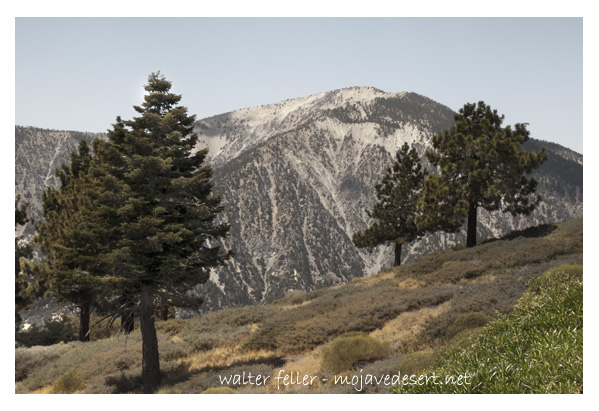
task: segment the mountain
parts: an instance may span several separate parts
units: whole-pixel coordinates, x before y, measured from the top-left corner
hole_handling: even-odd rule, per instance
[[[387,93],[369,87],[354,87],[223,114],[199,121],[196,126],[202,145],[210,148],[210,161],[215,166],[214,190],[222,196],[225,209],[223,218],[231,224],[231,236],[225,245],[237,254],[224,269],[213,272],[212,281],[199,289],[210,307],[267,302],[279,297],[291,290],[311,290],[343,283],[357,276],[374,273],[392,263],[392,248],[381,247],[372,254],[355,248],[351,241],[352,234],[366,227],[369,219],[365,212],[375,202],[374,185],[379,182],[385,169],[392,164],[394,152],[406,141],[422,154],[431,147],[431,136],[452,126],[454,112],[445,106],[413,93]],[[546,201],[531,216],[513,218],[507,215],[479,213],[479,238],[497,237],[509,231],[547,222],[562,221],[582,215],[582,156],[561,146],[531,140],[526,148],[537,152],[543,145],[549,150],[550,159],[534,173],[539,182],[538,190]],[[403,261],[411,261],[416,256],[464,242],[464,235],[430,235],[409,246]]]
[[[210,282],[198,287],[197,292],[204,296],[206,309],[270,302],[292,290],[311,290],[344,283],[353,278],[374,273],[392,263],[392,250],[383,246],[371,253],[354,248],[351,238],[352,234],[367,227],[369,220],[365,210],[374,204],[374,185],[379,182],[386,168],[392,164],[394,152],[406,141],[422,154],[431,147],[431,137],[452,125],[454,112],[447,107],[414,93],[388,93],[369,87],[353,87],[226,113],[198,121],[195,126],[200,140],[198,148],[210,148],[209,161],[214,167],[214,191],[222,196],[223,211],[221,218],[231,224],[230,236],[223,245],[236,253],[225,267],[213,271]],[[544,145],[549,153],[549,160],[533,173],[539,181],[538,191],[545,201],[532,216],[512,218],[508,215],[479,213],[478,238],[497,237],[509,231],[543,223],[564,221],[582,215],[582,155],[555,144],[532,140],[527,143],[527,149],[537,151]],[[106,136],[67,132],[50,132],[17,127],[16,189],[32,199],[48,184],[54,184],[51,171],[62,161],[68,160],[68,152],[76,147],[78,139]],[[417,256],[465,242],[462,233],[450,235],[440,234],[430,235],[405,247],[404,261],[411,261]]]

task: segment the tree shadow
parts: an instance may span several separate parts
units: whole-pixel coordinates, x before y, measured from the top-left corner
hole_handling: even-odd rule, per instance
[[[122,371],[120,375],[108,377],[104,383],[108,386],[112,386],[115,394],[134,393],[143,393],[143,385],[142,376],[139,370],[135,372],[126,372]],[[191,362],[181,362],[183,363],[171,364],[165,364],[161,369],[161,386],[171,386],[188,380],[193,375],[197,372],[190,371]]]
[[[121,372],[120,376],[117,377],[113,376],[106,378],[105,384],[108,386],[113,386],[114,388],[113,393],[117,394],[134,393],[139,393],[143,392],[143,387],[141,374],[125,374],[125,372]]]
[[[500,238],[503,240],[511,240],[515,239],[519,237],[530,238],[535,238],[542,237],[546,236],[550,234],[554,231],[558,229],[558,224],[543,224],[536,226],[531,227],[521,230],[516,230],[509,233]]]

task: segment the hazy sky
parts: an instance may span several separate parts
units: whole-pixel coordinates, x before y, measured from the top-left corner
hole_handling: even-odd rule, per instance
[[[100,132],[107,131],[118,114],[126,119],[136,115],[131,106],[142,103],[143,90],[148,74],[160,70],[173,84],[173,91],[183,95],[182,102],[198,119],[234,110],[351,86],[372,86],[387,92],[416,92],[456,110],[468,102],[484,101],[505,116],[505,124],[527,122],[533,138],[556,142],[582,153],[583,53],[583,18],[214,18],[17,18],[15,46],[16,125],[46,128]]]

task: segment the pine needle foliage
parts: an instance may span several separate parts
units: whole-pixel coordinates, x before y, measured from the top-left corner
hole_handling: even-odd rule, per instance
[[[86,141],[82,139],[77,151],[71,152],[71,164],[64,164],[54,172],[61,183],[59,188],[49,187],[42,193],[43,218],[36,226],[38,234],[34,241],[38,244],[45,257],[45,262],[28,263],[27,271],[35,274],[36,281],[30,286],[30,294],[37,295],[50,294],[62,301],[75,304],[80,309],[80,341],[89,341],[90,321],[90,314],[92,307],[100,308],[106,284],[102,267],[98,262],[98,258],[106,249],[105,225],[96,219],[96,200],[99,195],[95,182],[91,174],[92,153]]]
[[[431,163],[439,168],[440,176],[432,176],[426,181],[423,193],[421,206],[423,213],[419,216],[418,225],[431,231],[442,230],[452,232],[458,231],[467,218],[468,223],[467,228],[467,247],[476,246],[476,229],[477,209],[483,208],[489,211],[499,210],[515,215],[521,214],[528,215],[537,207],[541,200],[540,196],[535,193],[537,182],[533,179],[525,176],[541,165],[548,156],[543,147],[538,153],[528,152],[522,148],[522,144],[529,140],[529,132],[524,124],[502,127],[504,117],[482,101],[477,104],[467,103],[455,116],[455,126],[433,137],[432,142],[434,150],[426,153],[427,157]]]
[[[406,143],[402,147],[396,154],[396,159],[392,167],[388,168],[381,182],[375,186],[377,201],[372,210],[366,210],[367,215],[374,220],[373,224],[363,231],[353,234],[353,243],[360,248],[367,248],[371,250],[375,247],[385,244],[393,244],[395,248],[394,266],[401,265],[401,250],[402,244],[411,242],[425,233],[417,226],[416,219],[420,212],[418,206],[424,182],[428,174],[426,170],[421,166],[417,151]]]
[[[217,245],[219,239],[227,235],[230,226],[226,223],[217,223],[216,218],[223,209],[220,205],[220,197],[212,194],[212,167],[203,164],[208,150],[195,150],[198,138],[193,129],[195,116],[188,115],[186,107],[178,105],[181,96],[170,92],[171,82],[158,72],[150,74],[145,89],[147,93],[141,106],[133,106],[139,116],[127,121],[119,118],[108,133],[109,143],[97,142],[96,148],[107,196],[100,201],[116,215],[115,235],[117,239],[106,259],[112,275],[114,291],[123,298],[123,305],[135,307],[139,313],[143,345],[143,362],[142,377],[145,393],[156,391],[160,381],[160,369],[154,315],[157,306],[194,306],[202,301],[187,294],[189,289],[208,280],[210,269],[223,263],[230,255]]]

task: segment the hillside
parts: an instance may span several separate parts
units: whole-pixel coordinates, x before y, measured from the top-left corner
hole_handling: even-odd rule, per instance
[[[399,393],[583,393],[583,271],[581,265],[562,265],[553,268],[530,282],[526,293],[521,299],[513,312],[478,331],[478,337],[464,347],[457,347],[443,352],[430,368],[420,371],[423,374],[440,376],[441,384],[406,385],[395,387],[392,391]],[[459,384],[443,383],[444,376],[468,375],[468,383]]]
[[[350,379],[361,374],[382,375],[417,372],[430,365],[441,349],[467,342],[473,329],[510,313],[527,288],[530,280],[557,266],[565,264],[582,264],[583,248],[583,230],[582,217],[565,223],[544,225],[511,233],[498,240],[481,241],[476,247],[467,249],[460,246],[420,258],[411,263],[342,285],[310,292],[292,292],[271,304],[217,310],[192,319],[174,319],[157,323],[161,365],[164,375],[161,393],[199,393],[211,388],[229,387],[247,393],[298,392],[350,393],[359,391],[353,384],[332,384],[335,374]],[[141,337],[138,329],[127,337],[116,335],[86,343],[70,342],[47,346],[22,347],[16,349],[15,392],[65,392],[110,393],[140,392],[141,356]],[[311,385],[285,384],[283,377],[293,375],[314,377]],[[382,384],[363,385],[361,392],[389,392],[391,386]],[[340,352],[338,348],[353,341],[360,343]]]

